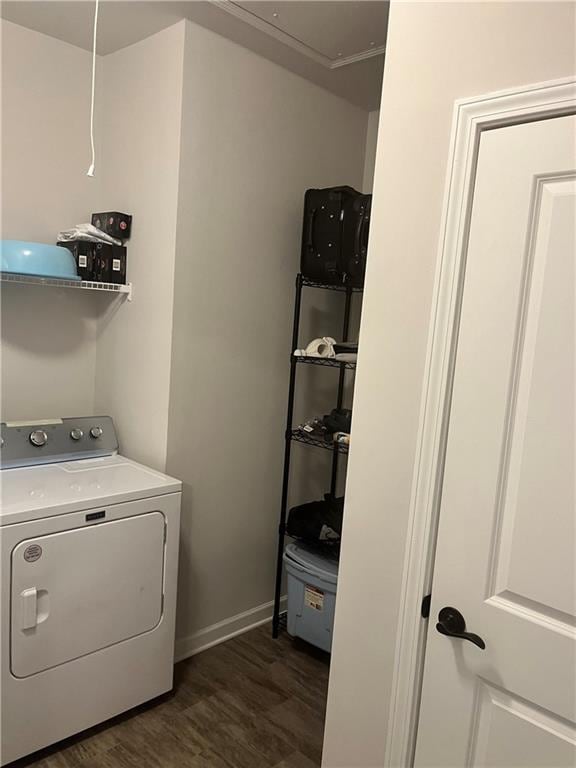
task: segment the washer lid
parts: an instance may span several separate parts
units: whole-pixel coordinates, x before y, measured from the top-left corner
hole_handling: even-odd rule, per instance
[[[2,526],[35,519],[161,495],[181,491],[181,482],[123,457],[115,456],[12,469],[5,469],[0,472],[0,522]]]
[[[286,547],[284,556],[287,561],[291,561],[327,582],[336,584],[338,573],[338,562],[301,543],[291,542]]]

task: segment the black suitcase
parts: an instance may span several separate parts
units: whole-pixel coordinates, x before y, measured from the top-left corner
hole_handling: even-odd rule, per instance
[[[301,272],[304,277],[314,281],[329,284],[339,284],[343,283],[342,263],[343,221],[345,205],[352,201],[358,193],[351,187],[344,186],[322,189],[310,189],[305,192],[301,261]]]
[[[304,277],[314,281],[332,285],[348,283],[361,288],[363,284],[366,256],[371,196],[361,194],[348,185],[323,189],[308,189],[305,195],[301,261],[301,271]]]
[[[343,220],[344,224],[343,228],[340,269],[343,274],[345,283],[354,287],[362,288],[364,284],[368,245],[372,195],[359,193],[352,199],[348,199],[345,203]]]

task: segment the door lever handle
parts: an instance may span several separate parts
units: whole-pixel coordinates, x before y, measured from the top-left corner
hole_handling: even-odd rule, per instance
[[[450,607],[443,607],[439,613],[436,628],[439,633],[451,637],[466,640],[471,642],[481,649],[486,649],[485,641],[479,635],[465,631],[466,625],[464,617],[457,609]]]

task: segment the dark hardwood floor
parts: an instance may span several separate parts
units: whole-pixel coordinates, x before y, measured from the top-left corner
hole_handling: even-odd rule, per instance
[[[312,768],[320,765],[328,678],[328,655],[283,634],[278,640],[272,640],[269,626],[263,626],[176,665],[175,689],[173,693],[30,758],[12,764],[11,768],[158,768]]]

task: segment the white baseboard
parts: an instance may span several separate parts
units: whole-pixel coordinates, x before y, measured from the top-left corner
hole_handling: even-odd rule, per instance
[[[175,662],[181,661],[261,625],[272,619],[274,603],[271,601],[207,627],[184,638],[177,638],[175,648]],[[286,610],[287,597],[282,597],[281,602],[281,612]]]

